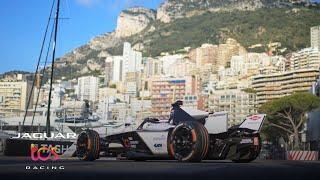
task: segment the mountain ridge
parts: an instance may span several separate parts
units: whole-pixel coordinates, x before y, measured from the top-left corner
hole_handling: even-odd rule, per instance
[[[115,31],[103,34],[92,38],[88,43],[78,47],[57,59],[55,71],[56,79],[63,77],[69,79],[83,75],[88,75],[92,74],[97,75],[103,73],[104,62],[106,57],[113,55],[122,55],[122,50],[123,42],[127,41],[131,43],[135,49],[143,52],[144,56],[158,56],[163,52],[169,52],[173,53],[178,50],[188,46],[194,48],[199,46],[204,43],[208,43],[217,44],[222,43],[228,38],[234,38],[241,44],[248,48],[256,44],[262,44],[262,48],[258,50],[252,48],[252,51],[259,51],[263,52],[267,51],[266,45],[271,42],[280,42],[282,48],[287,48],[287,52],[294,51],[300,48],[308,46],[309,42],[309,30],[310,26],[318,25],[320,21],[320,6],[305,6],[305,3],[294,5],[288,0],[280,0],[277,5],[271,0],[194,0],[190,1],[182,0],[168,0],[161,4],[156,11],[140,7],[130,8],[122,12],[119,16]],[[169,22],[163,21],[159,15],[159,10],[163,9],[165,5],[171,19]],[[135,23],[139,24],[131,31],[127,27]],[[128,29],[120,29],[121,23],[125,23],[123,27]],[[233,8],[241,2],[240,8]],[[225,2],[217,6],[213,3]],[[178,13],[176,6],[182,7]]]

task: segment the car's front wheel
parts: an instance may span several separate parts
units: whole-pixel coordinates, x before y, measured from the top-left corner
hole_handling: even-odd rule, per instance
[[[99,135],[96,131],[92,130],[88,130],[81,132],[78,137],[76,147],[76,154],[79,159],[85,161],[93,161],[99,158],[100,148],[100,139]]]
[[[176,126],[168,137],[168,151],[170,156],[179,161],[184,162],[199,162],[204,159],[207,154],[208,149],[209,145],[209,136],[207,131],[205,127],[200,123],[196,121],[187,121],[189,122],[184,122]]]

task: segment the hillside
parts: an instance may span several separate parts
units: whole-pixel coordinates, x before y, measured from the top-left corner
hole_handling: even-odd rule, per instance
[[[270,9],[260,9],[253,11],[239,11],[212,13],[208,12],[204,14],[187,18],[179,19],[167,24],[156,22],[154,24],[156,30],[152,32],[145,32],[128,39],[134,44],[142,43],[145,48],[143,52],[145,55],[156,56],[163,52],[178,50],[186,46],[197,47],[204,43],[210,43],[215,44],[222,43],[229,37],[234,38],[247,48],[253,45],[258,44],[266,45],[271,42],[280,42],[282,48],[287,48],[287,52],[294,51],[309,46],[310,42],[310,26],[320,25],[320,10],[303,8],[296,9],[288,8],[274,8]],[[260,49],[252,49],[252,51],[266,51],[267,47]]]
[[[235,10],[240,11],[253,11],[261,8],[288,7],[294,5],[288,0],[230,0],[166,0],[157,10],[157,19],[164,23],[168,23],[180,18],[189,17],[198,14],[198,15],[206,11],[214,12],[233,11]]]
[[[251,5],[256,8],[246,9],[233,9],[234,4],[223,3],[219,5],[219,11],[213,11],[212,7],[217,4],[203,4],[201,0],[192,1],[200,3],[198,7],[194,4],[181,4],[182,1],[177,0],[179,7],[184,7],[183,14],[178,16],[172,12],[179,12],[175,8],[177,4],[171,4],[171,16],[174,17],[170,22],[164,22],[160,20],[158,15],[159,11],[166,3],[162,4],[157,11],[157,17],[154,17],[156,12],[141,8],[132,8],[124,11],[119,15],[117,28],[115,32],[107,33],[96,37],[86,44],[78,48],[58,59],[57,67],[55,71],[55,76],[57,79],[63,76],[69,79],[82,75],[93,74],[98,75],[103,73],[104,61],[107,56],[114,55],[122,55],[122,43],[127,41],[132,43],[135,49],[143,52],[144,56],[157,56],[164,52],[174,52],[185,47],[189,46],[193,48],[197,47],[204,43],[211,43],[213,44],[224,43],[226,39],[230,37],[235,39],[241,44],[247,48],[253,45],[261,44],[260,48],[250,49],[248,51],[257,52],[264,52],[268,50],[267,44],[274,42],[282,43],[280,48],[287,50],[283,54],[309,46],[310,37],[309,32],[311,26],[320,25],[320,6],[302,6],[276,5],[272,3],[266,3],[270,0],[241,0],[242,5],[246,6]],[[137,23],[141,24],[130,29],[130,26]],[[211,2],[220,2],[220,0],[212,0]],[[193,12],[191,16],[189,12]],[[197,8],[197,13],[194,13]],[[170,0],[169,3],[174,1]]]

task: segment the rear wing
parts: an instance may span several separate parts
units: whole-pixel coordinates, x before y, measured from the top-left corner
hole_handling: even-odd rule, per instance
[[[246,118],[239,126],[239,128],[249,129],[260,132],[262,126],[266,117],[266,114],[255,114],[257,115],[253,115],[246,117]]]

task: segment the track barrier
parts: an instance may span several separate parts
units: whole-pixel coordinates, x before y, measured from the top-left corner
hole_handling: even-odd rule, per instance
[[[319,152],[317,151],[287,151],[287,160],[292,160],[309,161],[314,161],[318,160],[318,156]]]

